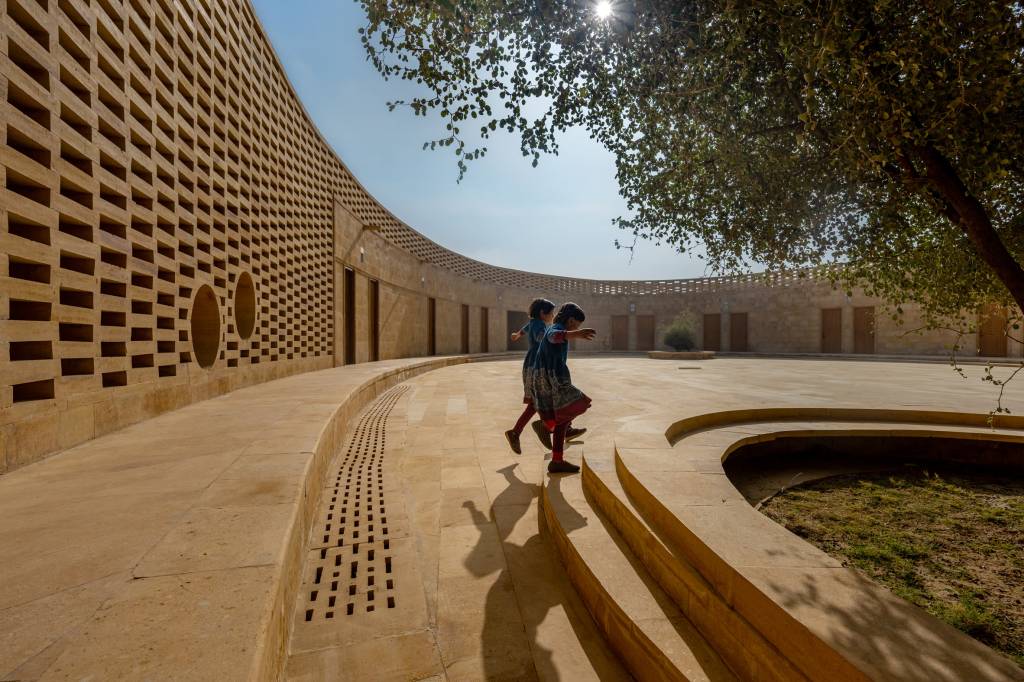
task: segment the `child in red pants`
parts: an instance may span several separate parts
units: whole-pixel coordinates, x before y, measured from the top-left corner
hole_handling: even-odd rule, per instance
[[[549,473],[577,473],[580,467],[563,460],[564,446],[567,431],[573,419],[586,411],[591,403],[590,398],[572,384],[571,377],[567,364],[569,338],[593,339],[596,333],[594,329],[580,327],[585,320],[585,312],[575,303],[564,303],[556,314],[552,325],[548,327],[539,346],[528,376],[534,406],[548,430],[553,430],[552,459],[548,466]]]
[[[521,454],[520,436],[525,426],[536,412],[529,389],[530,382],[528,378],[538,349],[548,325],[552,322],[555,310],[554,304],[547,299],[537,298],[531,304],[529,310],[530,319],[524,327],[511,335],[512,340],[516,341],[523,336],[527,336],[529,345],[522,369],[524,392],[524,410],[512,429],[505,432],[505,436],[512,450],[517,454]]]

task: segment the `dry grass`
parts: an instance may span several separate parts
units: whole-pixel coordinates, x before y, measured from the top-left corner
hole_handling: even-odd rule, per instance
[[[1008,656],[1024,667],[1024,482],[1017,478],[946,469],[935,471],[907,471],[836,476],[785,491],[761,507],[764,513],[851,567],[856,567],[900,596]]]

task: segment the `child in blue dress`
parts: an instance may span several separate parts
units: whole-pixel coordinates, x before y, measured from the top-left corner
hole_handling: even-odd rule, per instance
[[[516,341],[525,335],[528,340],[528,349],[524,362],[522,372],[524,395],[523,400],[525,407],[514,428],[505,432],[505,436],[512,450],[517,454],[521,454],[520,436],[525,426],[536,412],[530,392],[530,382],[529,377],[537,351],[547,328],[551,323],[554,317],[555,307],[551,301],[539,297],[531,303],[529,310],[529,320],[522,328],[511,335],[512,340]]]
[[[594,329],[580,327],[585,320],[585,312],[575,303],[566,303],[561,306],[544,335],[533,362],[532,370],[528,374],[533,405],[547,429],[553,432],[552,459],[548,466],[549,473],[578,473],[579,466],[564,461],[563,454],[567,431],[573,419],[586,411],[592,400],[572,384],[567,362],[569,338],[593,339],[596,333]]]

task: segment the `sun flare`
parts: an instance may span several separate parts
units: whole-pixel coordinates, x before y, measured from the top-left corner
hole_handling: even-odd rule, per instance
[[[600,19],[606,19],[612,15],[612,3],[608,0],[602,0],[597,2],[594,8],[595,15]]]

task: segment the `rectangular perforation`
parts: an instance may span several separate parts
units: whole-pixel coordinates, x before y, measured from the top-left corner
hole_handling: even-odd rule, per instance
[[[12,362],[36,360],[53,359],[52,343],[47,341],[23,341],[9,343],[9,358]]]
[[[10,299],[9,304],[9,317],[11,320],[34,321],[47,321],[51,319],[51,303],[49,302]]]
[[[54,380],[50,379],[18,384],[13,385],[13,402],[18,403],[52,399],[55,397],[54,390]]]

